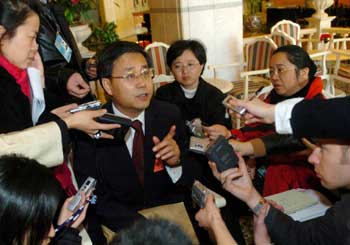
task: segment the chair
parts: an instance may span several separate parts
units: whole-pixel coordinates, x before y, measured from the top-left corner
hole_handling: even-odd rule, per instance
[[[149,55],[152,59],[153,65],[155,71],[155,75],[153,79],[154,85],[154,91],[155,91],[161,86],[167,83],[174,81],[174,77],[172,76],[169,68],[166,63],[166,54],[169,47],[170,46],[166,44],[161,42],[153,42],[145,47],[145,50]]]
[[[289,20],[282,20],[278,22],[273,26],[271,27],[270,32],[271,34],[277,31],[277,30],[281,31],[285,33],[295,40],[296,45],[301,45],[300,30],[300,25]]]
[[[331,75],[331,79],[330,85],[332,94],[336,96],[336,90],[334,86],[336,81],[344,83],[348,85],[350,82],[350,64],[343,61],[347,60],[347,62],[350,58],[350,51],[348,50],[332,50],[332,53],[336,55],[336,61],[333,72]]]
[[[161,42],[153,42],[145,47],[145,50],[149,55],[152,59],[153,64],[155,71],[155,75],[166,74],[164,75],[169,75],[170,71],[166,63],[166,54],[167,50],[170,46],[166,44]]]
[[[244,100],[248,98],[249,90],[249,82],[251,81],[262,85],[266,85],[270,83],[269,79],[265,78],[269,76],[269,68],[270,60],[273,51],[277,49],[277,45],[273,42],[271,38],[267,37],[263,37],[261,38],[257,38],[250,41],[246,43],[245,50],[245,60],[246,62],[245,71],[241,72],[240,76],[244,81],[243,96]]]
[[[271,33],[271,38],[277,46],[278,47],[279,47],[287,45],[295,45],[296,43],[295,39],[294,39],[290,36],[284,32],[279,30],[275,31],[276,32]]]

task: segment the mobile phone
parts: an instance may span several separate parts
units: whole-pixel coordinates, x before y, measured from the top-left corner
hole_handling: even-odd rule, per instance
[[[228,95],[223,101],[222,103],[225,107],[234,111],[241,115],[242,115],[246,112],[246,108],[245,108],[241,106],[233,106],[228,102],[234,98],[232,95]]]
[[[75,108],[70,110],[70,113],[74,113],[79,112],[85,110],[96,110],[100,109],[102,105],[101,101],[97,100],[93,101],[92,101],[85,103],[84,103]]]
[[[105,114],[95,119],[97,122],[109,124],[118,124],[127,126],[131,127],[132,125],[132,121],[130,119],[117,116],[113,114],[109,113],[105,113]]]
[[[73,198],[68,204],[68,211],[69,209],[72,213],[76,209],[81,200],[81,193],[88,194],[93,190],[95,189],[97,182],[94,178],[90,177],[88,177]]]
[[[218,208],[224,207],[226,204],[226,199],[220,195],[206,187],[202,183],[197,180],[196,179],[192,187],[192,193],[191,191],[192,197],[192,198],[197,205],[202,208],[206,207],[205,206],[206,198],[208,194],[210,194],[214,195],[214,197],[215,203]]]
[[[237,167],[238,165],[238,158],[232,147],[225,138],[224,136],[220,135],[217,139],[211,142],[208,146],[206,150],[206,155],[210,161],[212,161],[216,163],[217,168],[219,172],[222,172],[228,169]]]

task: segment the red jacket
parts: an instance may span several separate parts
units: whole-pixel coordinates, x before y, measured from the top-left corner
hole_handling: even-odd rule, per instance
[[[314,189],[319,187],[319,181],[312,169],[310,164],[307,163],[307,155],[296,152],[295,153],[285,154],[275,154],[272,156],[267,156],[269,165],[265,177],[263,195],[266,196],[285,191],[289,189],[300,188],[310,188]],[[286,99],[298,97],[303,97],[308,100],[316,98],[323,99],[322,90],[323,86],[322,81],[318,76],[311,83],[295,94],[287,98],[279,97],[273,90],[269,93],[264,101],[268,103],[275,104]],[[231,130],[233,137],[243,142],[271,134],[275,132],[274,126],[260,123],[246,125],[239,129],[235,129]]]

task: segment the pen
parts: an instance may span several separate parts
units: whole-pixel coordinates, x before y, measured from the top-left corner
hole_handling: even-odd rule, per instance
[[[78,218],[84,209],[85,208],[85,204],[81,205],[77,211],[76,211],[67,219],[60,225],[58,225],[55,229],[55,233],[57,233],[64,229],[67,225],[68,226],[78,219]]]

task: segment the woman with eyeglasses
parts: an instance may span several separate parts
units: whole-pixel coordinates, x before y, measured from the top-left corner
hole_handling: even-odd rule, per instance
[[[243,154],[247,153],[257,156],[265,155],[265,151],[274,152],[265,159],[248,160],[248,164],[252,166],[251,173],[257,186],[262,191],[264,196],[270,195],[295,188],[305,188],[320,189],[321,187],[318,179],[308,163],[307,162],[307,153],[300,151],[301,149],[305,149],[301,144],[297,145],[293,137],[270,137],[275,131],[274,126],[260,123],[246,125],[240,129],[231,130],[232,138],[230,141],[234,148],[241,150]],[[317,67],[304,49],[295,45],[283,46],[274,51],[270,61],[270,73],[271,85],[263,90],[259,98],[270,104],[276,104],[284,100],[299,97],[303,97],[307,100],[316,99],[323,99],[322,91],[323,85],[321,78],[316,75]],[[295,146],[289,148],[289,153],[282,152],[281,149],[288,144]]]
[[[225,96],[220,90],[208,83],[201,77],[207,60],[205,47],[198,40],[177,40],[168,49],[166,58],[167,64],[175,77],[175,81],[157,89],[155,97],[158,99],[170,102],[178,106],[185,121],[191,121],[197,118],[201,120],[203,127],[205,133],[207,125],[219,125],[227,130],[232,129],[231,118],[226,114],[226,110],[222,103]],[[245,244],[244,239],[239,225],[237,212],[232,211],[238,209],[237,204],[238,200],[227,194],[213,176],[210,169],[207,164],[207,158],[201,154],[191,153],[195,159],[199,162],[202,169],[198,170],[198,177],[203,184],[224,196],[228,202],[227,206],[221,210],[225,219],[225,221],[231,233],[239,244]],[[202,237],[198,237],[204,241],[207,239],[205,233]]]
[[[76,228],[81,224],[85,217],[88,204],[82,207],[82,213],[67,227],[56,234],[54,227],[54,218],[58,209],[62,195],[62,192],[58,183],[50,170],[36,161],[26,158],[13,155],[9,155],[0,157],[0,244],[5,245],[42,245],[49,244],[51,240],[55,240],[55,244],[81,244],[81,239],[79,232]],[[67,207],[71,198],[66,200],[57,218],[57,224],[63,224],[72,214]],[[81,205],[86,202],[85,196],[82,196]]]

